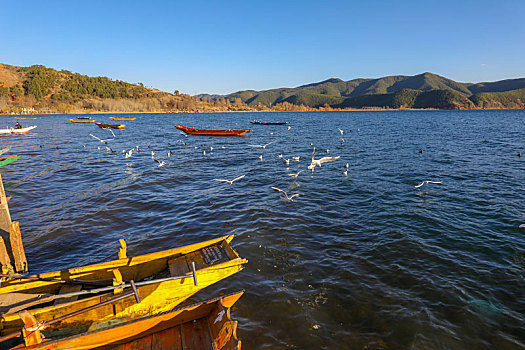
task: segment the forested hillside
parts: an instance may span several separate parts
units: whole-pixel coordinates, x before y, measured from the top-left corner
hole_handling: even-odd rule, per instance
[[[113,80],[106,77],[91,77],[64,70],[59,71],[40,65],[36,65],[28,67],[18,67],[0,64],[0,112],[11,113],[27,112],[58,113],[123,112],[143,112],[216,111],[242,110],[249,108],[240,102],[236,104],[226,99],[219,99],[211,101],[198,97],[190,96],[175,90],[173,94],[145,87],[141,83],[133,84],[118,80]]]
[[[301,86],[294,88],[283,88],[260,91],[249,90],[236,92],[223,97],[230,99],[238,99],[251,106],[272,106],[285,102],[316,108],[322,107],[341,108],[444,108],[448,109],[467,108],[523,108],[525,100],[522,96],[525,85],[525,79],[521,78],[487,83],[460,83],[432,73],[425,73],[420,75],[410,76],[391,76],[375,79],[357,79],[349,81],[333,78],[321,82]]]
[[[228,95],[207,95],[191,96],[176,91],[169,93],[146,87],[140,83],[134,84],[105,77],[91,77],[64,70],[57,70],[40,65],[21,67],[0,64],[0,113],[86,113],[109,112],[194,112],[235,111],[295,111],[357,109],[426,109],[525,108],[525,78],[479,83],[461,83],[430,73],[411,76],[391,76],[375,79],[356,79],[348,81],[332,78],[321,82],[304,85],[294,88],[282,88],[263,91],[248,90],[236,92]]]

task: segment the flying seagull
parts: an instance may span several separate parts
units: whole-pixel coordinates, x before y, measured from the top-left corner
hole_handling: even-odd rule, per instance
[[[214,179],[215,181],[219,181],[226,182],[231,185],[234,184],[232,183],[240,179],[241,179],[247,175],[242,175],[240,176],[235,178],[231,180],[223,179]]]
[[[163,161],[161,161],[155,158],[153,158],[154,161],[158,163],[158,167],[161,167],[166,165],[167,163]]]
[[[307,168],[313,172],[315,167],[317,166],[321,167],[321,164],[325,162],[329,162],[337,160],[341,157],[340,156],[334,157],[323,157],[319,159],[315,159],[314,157],[315,153],[315,147],[314,147],[311,160],[311,163]]]
[[[257,147],[263,149],[264,149],[269,145],[276,142],[277,141],[274,141],[270,142],[264,145],[249,145],[247,146],[253,147]]]
[[[298,172],[294,174],[287,174],[287,175],[295,178],[296,179],[300,173],[304,171],[304,170],[305,169],[301,170]]]
[[[278,188],[272,186],[271,189],[272,189],[281,193],[282,194],[281,197],[284,201],[288,202],[293,201],[293,198],[296,197],[303,195],[305,195],[301,193],[297,193],[291,196],[288,196],[286,192]]]
[[[100,142],[107,143],[107,141],[110,141],[114,139],[105,139],[103,140],[99,138],[92,134],[89,135],[96,139],[100,141]]]
[[[432,183],[436,184],[440,184],[443,182],[441,181],[432,181],[426,180],[428,181],[424,181],[419,184],[413,187],[418,188],[426,184]]]
[[[338,128],[337,128],[342,136],[344,133],[344,131],[342,129]]]

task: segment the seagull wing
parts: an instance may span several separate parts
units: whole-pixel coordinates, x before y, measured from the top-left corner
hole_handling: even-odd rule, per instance
[[[298,193],[296,194],[295,194],[289,197],[290,200],[294,198],[295,197],[301,196],[305,194],[301,193]]]
[[[283,193],[286,197],[288,197],[285,191],[282,190],[278,188],[272,186],[271,189],[272,189],[279,192]]]
[[[344,133],[344,131],[342,129],[338,128],[337,128],[341,134],[342,136]]]
[[[324,157],[318,160],[319,163],[321,164],[325,162],[329,162],[337,160],[341,157],[339,156],[335,157]]]
[[[276,142],[277,141],[274,141],[270,142],[264,145],[263,147],[265,147],[271,144]]]
[[[427,182],[424,181],[419,184],[413,187],[418,188],[422,186]]]
[[[316,147],[314,147],[311,159],[311,163],[313,164],[314,162],[315,148]]]
[[[102,142],[104,141],[92,134],[89,135],[96,139],[100,141],[101,142]]]
[[[230,180],[222,179],[213,179],[216,181],[226,182],[230,182]]]
[[[441,181],[427,181],[427,183],[441,184],[443,182]]]
[[[230,181],[232,182],[236,181],[240,179],[241,179],[247,175],[242,175]]]
[[[260,148],[264,147],[261,145],[247,145],[251,147],[256,147]]]

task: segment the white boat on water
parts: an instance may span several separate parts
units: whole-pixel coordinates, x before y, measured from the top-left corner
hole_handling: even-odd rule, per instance
[[[25,133],[29,132],[31,130],[36,128],[38,126],[29,126],[31,127],[18,128],[20,129],[12,128],[0,129],[0,134],[10,134]]]

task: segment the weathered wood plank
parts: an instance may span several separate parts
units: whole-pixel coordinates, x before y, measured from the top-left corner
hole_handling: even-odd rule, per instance
[[[3,238],[0,235],[0,265],[3,267],[7,268],[11,265],[11,261],[9,257],[5,243]]]
[[[172,277],[184,275],[192,270],[189,267],[185,257],[184,256],[178,258],[169,260],[168,263],[170,274]]]
[[[20,230],[19,221],[15,221],[11,223],[9,233],[10,231],[10,240],[11,246],[14,262],[15,271],[19,273],[23,273],[28,271],[26,255],[23,246],[22,238]]]
[[[206,316],[187,323],[182,324],[183,345],[183,349],[212,349],[211,344],[212,343],[208,329],[207,321]]]
[[[72,292],[77,292],[81,290],[82,289],[82,285],[72,284],[63,284],[60,289],[59,294],[64,294]],[[64,298],[59,298],[55,300],[54,305],[64,304],[69,302],[78,300],[78,296],[72,296],[74,297]]]
[[[0,177],[0,229],[9,232],[9,227],[11,223],[11,219],[8,206],[2,179],[1,174]]]
[[[182,350],[182,346],[181,327],[177,326],[178,327],[173,327],[157,333],[153,334],[152,339],[151,349],[154,350],[172,349],[175,350]]]

